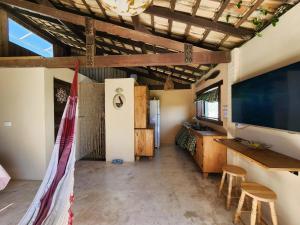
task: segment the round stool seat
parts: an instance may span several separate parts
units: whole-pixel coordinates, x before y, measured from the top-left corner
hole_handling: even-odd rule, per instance
[[[253,182],[243,182],[241,185],[241,189],[245,191],[247,195],[251,196],[251,197],[260,201],[266,202],[275,201],[277,197],[276,193],[274,192],[270,189],[260,184]]]
[[[246,170],[240,167],[233,165],[226,165],[222,168],[223,170],[223,171],[234,176],[246,176],[247,173]]]

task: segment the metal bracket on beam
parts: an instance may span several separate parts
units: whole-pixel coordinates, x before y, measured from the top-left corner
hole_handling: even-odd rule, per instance
[[[86,42],[86,66],[89,67],[94,67],[94,59],[96,51],[95,38],[95,30],[94,21],[92,18],[86,17],[85,21],[86,27],[85,26]]]
[[[185,43],[184,46],[184,52],[185,62],[188,63],[192,63],[193,57],[193,45],[191,44]]]

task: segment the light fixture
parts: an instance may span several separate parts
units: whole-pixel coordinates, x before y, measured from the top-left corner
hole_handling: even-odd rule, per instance
[[[135,16],[142,13],[144,11],[151,5],[152,1],[153,0],[101,0],[102,3],[104,8],[108,10],[112,11],[121,16]]]

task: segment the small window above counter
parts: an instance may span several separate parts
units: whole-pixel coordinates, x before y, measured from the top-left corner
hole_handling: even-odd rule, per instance
[[[221,119],[221,86],[223,83],[223,81],[220,81],[203,89],[197,92],[195,101],[196,107],[196,115],[197,119],[214,123],[221,125],[223,124],[222,120]]]

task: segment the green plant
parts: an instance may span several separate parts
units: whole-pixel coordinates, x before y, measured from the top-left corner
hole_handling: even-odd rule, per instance
[[[239,8],[240,9],[242,5],[243,1],[241,0],[236,4],[237,8]]]
[[[263,20],[257,17],[255,17],[252,21],[252,22],[256,27],[256,29],[257,31],[261,29],[262,28],[264,23],[263,24]]]
[[[229,23],[229,20],[231,16],[229,13],[226,17],[226,22]]]
[[[262,15],[266,16],[268,14],[268,10],[262,8],[259,10]]]
[[[259,37],[262,37],[262,34],[260,32],[256,32],[255,35]]]
[[[279,21],[279,18],[277,16],[273,16],[273,18],[271,20],[272,25],[275,27]]]

